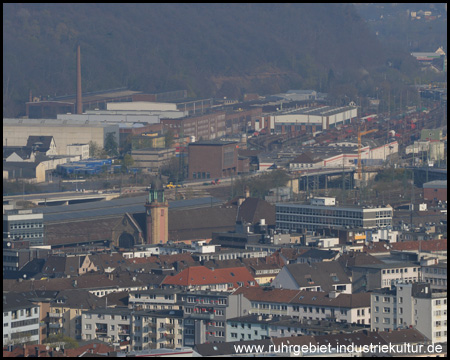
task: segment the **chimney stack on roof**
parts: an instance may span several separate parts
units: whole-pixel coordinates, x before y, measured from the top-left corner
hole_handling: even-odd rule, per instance
[[[80,45],[78,45],[77,50],[77,87],[76,108],[76,113],[78,114],[82,114],[83,110],[82,101],[82,96],[81,75],[81,58]]]

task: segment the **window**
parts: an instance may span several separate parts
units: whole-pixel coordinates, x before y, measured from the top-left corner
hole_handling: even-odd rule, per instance
[[[388,307],[384,307],[383,309],[383,313],[390,313],[390,308]]]

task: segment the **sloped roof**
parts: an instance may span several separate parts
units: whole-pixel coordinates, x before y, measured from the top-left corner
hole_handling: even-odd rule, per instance
[[[50,224],[46,224],[45,235],[46,235],[47,245],[64,245],[95,241],[111,240],[112,236],[112,229],[122,218],[115,217],[113,218],[97,218],[88,220],[64,222]]]
[[[30,135],[27,140],[27,144],[26,145],[27,147],[31,147],[36,144],[41,143],[43,144],[39,146],[38,150],[40,151],[44,151],[49,149],[51,145],[52,139],[53,141],[53,136],[34,135]]]
[[[347,253],[341,254],[341,256],[336,260],[345,268],[347,267],[350,268],[354,266],[372,264],[382,264],[383,262],[379,259],[366,253],[357,252],[353,252],[351,253]]]
[[[45,290],[83,289],[94,289],[125,288],[135,286],[147,286],[150,284],[160,285],[166,275],[143,274],[137,273],[131,273],[127,271],[124,271],[115,273],[113,279],[110,279],[107,274],[90,273],[80,276],[68,278],[59,278],[42,280],[28,281],[23,281],[3,279],[3,291],[31,291],[33,288]]]
[[[32,153],[32,149],[31,147],[21,146],[4,146],[3,149],[3,159],[5,159],[14,153],[15,153],[20,157],[25,160],[25,159],[29,159]]]
[[[317,161],[313,160],[312,154],[308,152],[301,154],[292,160],[290,163],[300,163],[298,164],[305,163],[314,163]]]
[[[385,331],[378,332],[379,336],[388,343],[398,344],[409,343],[426,342],[430,340],[416,329],[410,328],[412,329],[401,329],[389,332]]]
[[[306,251],[306,252],[299,255],[298,258],[306,258],[321,259],[325,259],[327,260],[335,258],[338,255],[339,251],[318,249],[313,248]]]
[[[219,272],[211,270],[203,266],[194,266],[188,268],[173,276],[167,276],[163,283],[164,284],[176,285],[183,286],[200,285],[217,284],[224,284],[229,282],[223,278]]]
[[[95,254],[89,255],[90,259],[94,264],[100,272],[106,270],[104,269],[112,268],[114,269],[122,265],[130,265],[131,261],[123,257],[122,253],[111,253],[107,254],[103,253],[97,253]]]
[[[291,302],[291,303],[307,305],[329,306],[334,307],[355,308],[364,307],[370,307],[370,293],[365,293],[349,294],[339,293],[336,298],[329,297],[329,293],[323,292],[312,291],[302,290],[298,294]]]
[[[390,243],[388,249],[384,246],[387,244],[379,242],[372,244],[369,247],[365,245],[363,251],[369,253],[384,253],[392,251],[390,250],[403,251],[418,251],[420,246],[421,251],[433,252],[438,251],[447,251],[447,239],[436,239],[434,240],[412,241],[397,242],[395,243]]]
[[[80,309],[84,309],[88,310],[97,306],[104,306],[105,300],[99,298],[88,291],[83,289],[69,289],[65,290],[61,290],[58,294],[55,299],[50,302],[51,307],[58,307]]]
[[[243,220],[249,223],[255,224],[259,222],[261,219],[265,219],[265,223],[268,225],[275,225],[276,215],[276,207],[273,205],[262,199],[249,197],[240,206],[238,211],[237,220]]]
[[[260,301],[282,303],[288,303],[294,299],[300,292],[300,290],[278,289],[273,288],[269,287],[239,287],[233,294],[237,295],[241,294],[249,300],[252,301]]]
[[[235,288],[239,287],[238,282],[244,283],[244,286],[248,286],[251,280],[256,286],[256,281],[245,267],[227,268],[216,269],[212,270],[207,268],[204,266],[192,266],[183,270],[179,273],[173,276],[169,276],[162,282],[165,284],[184,286],[209,285],[210,284],[227,284],[232,283]]]
[[[336,261],[327,261],[329,262],[312,263],[311,265],[307,264],[291,264],[284,266],[294,279],[299,287],[304,287],[319,286],[326,292],[333,291],[333,284],[350,284],[351,282],[340,263]],[[331,275],[334,274],[337,278],[336,282]]]
[[[28,308],[34,307],[36,306],[22,295],[17,293],[10,292],[8,293],[4,293],[3,296],[3,311],[10,311]]]
[[[169,211],[169,240],[177,241],[182,240],[211,239],[213,232],[231,231],[235,229],[236,213],[236,207],[229,207],[213,206],[215,207],[173,211]]]

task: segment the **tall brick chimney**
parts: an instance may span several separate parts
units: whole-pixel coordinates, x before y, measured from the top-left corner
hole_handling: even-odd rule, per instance
[[[81,75],[81,58],[80,45],[78,45],[77,50],[77,87],[76,108],[76,113],[78,114],[82,114],[83,110],[82,101],[82,96]]]

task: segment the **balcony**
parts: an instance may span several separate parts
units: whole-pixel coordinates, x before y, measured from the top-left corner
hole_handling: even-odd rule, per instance
[[[166,333],[165,336],[165,338],[170,340],[173,339],[174,339],[174,335],[176,334]]]
[[[157,323],[148,323],[148,326],[152,328],[156,328],[157,327]]]
[[[63,324],[61,323],[49,323],[49,328],[52,329],[58,329],[63,327]]]
[[[63,313],[49,312],[49,317],[52,318],[61,318],[63,315]]]
[[[208,320],[212,320],[214,318],[214,314],[206,313],[192,313],[190,316],[190,318],[195,319]]]
[[[164,326],[164,328],[169,329],[173,329],[174,328],[174,324],[172,324],[166,323]]]
[[[100,329],[96,329],[95,333],[98,335],[99,334],[107,334],[107,328],[98,328]]]
[[[165,344],[165,346],[163,347],[170,349],[174,349],[175,348],[175,344]]]

